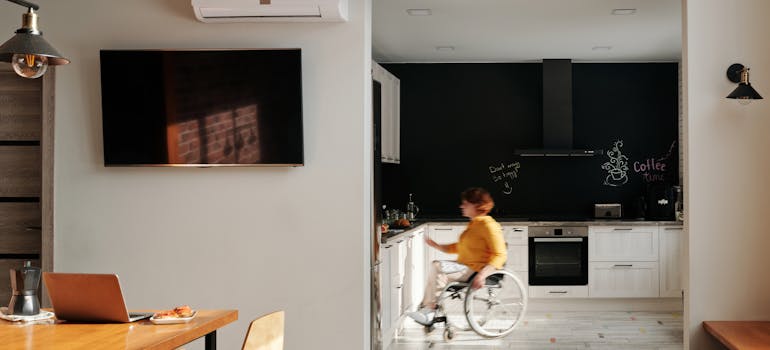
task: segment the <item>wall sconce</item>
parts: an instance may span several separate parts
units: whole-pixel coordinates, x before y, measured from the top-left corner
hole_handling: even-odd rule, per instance
[[[28,8],[28,11],[22,15],[22,27],[15,31],[15,35],[10,39],[0,46],[0,61],[6,62],[10,62],[15,72],[19,75],[26,78],[37,78],[43,75],[46,71],[49,65],[62,65],[70,63],[70,60],[63,57],[49,44],[43,39],[42,34],[38,29],[38,15],[34,12],[40,9],[38,5],[22,0],[6,0]]]
[[[745,67],[741,64],[736,63],[731,65],[727,70],[727,76],[730,81],[738,84],[738,86],[726,97],[732,99],[746,100],[745,103],[749,103],[753,100],[758,99],[763,99],[751,85],[749,81],[749,68]]]

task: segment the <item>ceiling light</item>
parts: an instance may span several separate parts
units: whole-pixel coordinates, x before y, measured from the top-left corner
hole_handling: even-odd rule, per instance
[[[435,50],[445,52],[454,51],[455,47],[453,46],[437,46]]]
[[[634,8],[630,8],[632,9],[613,9],[612,11],[612,15],[633,15],[636,13],[636,9]]]
[[[406,11],[409,15],[414,16],[428,16],[432,15],[432,13],[431,9],[407,9]]]
[[[595,46],[591,48],[593,49],[591,50],[596,51],[608,51],[612,49],[612,46]]]
[[[0,46],[0,61],[6,62],[10,62],[15,72],[19,75],[26,78],[37,78],[43,75],[46,71],[49,65],[61,65],[70,63],[70,61],[62,56],[49,44],[43,39],[42,34],[38,29],[37,25],[38,21],[38,15],[34,12],[39,9],[38,5],[21,0],[6,0],[28,8],[28,12],[22,15],[22,27],[16,31],[14,36]]]

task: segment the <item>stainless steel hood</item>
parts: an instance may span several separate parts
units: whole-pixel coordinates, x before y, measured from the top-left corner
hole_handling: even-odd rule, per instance
[[[542,64],[543,78],[543,148],[523,149],[516,149],[515,154],[519,156],[558,156],[562,157],[577,156],[591,156],[602,153],[594,150],[580,149],[574,149],[573,143],[572,83],[572,64],[570,59],[544,59]]]

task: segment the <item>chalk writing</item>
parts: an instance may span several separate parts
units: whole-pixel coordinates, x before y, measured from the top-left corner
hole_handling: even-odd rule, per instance
[[[488,166],[488,170],[494,183],[502,182],[504,187],[503,192],[504,194],[508,195],[512,193],[512,188],[509,182],[513,181],[514,179],[518,178],[518,173],[521,166],[520,162],[506,163],[501,162],[501,163]]]
[[[676,141],[674,140],[668,150],[667,154],[662,157],[656,159],[656,158],[651,157],[643,161],[635,161],[633,164],[633,168],[634,172],[640,175],[645,182],[661,182],[665,181],[665,176],[668,165],[666,161],[672,156]]]
[[[622,154],[621,149],[623,146],[623,140],[616,140],[613,145],[612,149],[606,152],[609,160],[602,165],[602,169],[606,170],[608,174],[605,179],[603,184],[608,186],[617,187],[624,185],[628,182],[627,172],[628,170],[628,158]]]

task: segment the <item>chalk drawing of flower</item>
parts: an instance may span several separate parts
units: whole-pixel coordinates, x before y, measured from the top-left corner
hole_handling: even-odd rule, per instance
[[[602,169],[608,172],[608,173],[603,184],[609,186],[617,187],[626,184],[628,181],[627,173],[628,169],[628,158],[622,154],[621,149],[623,146],[623,140],[616,140],[611,150],[610,150],[605,154],[608,156],[609,160],[602,165]]]

